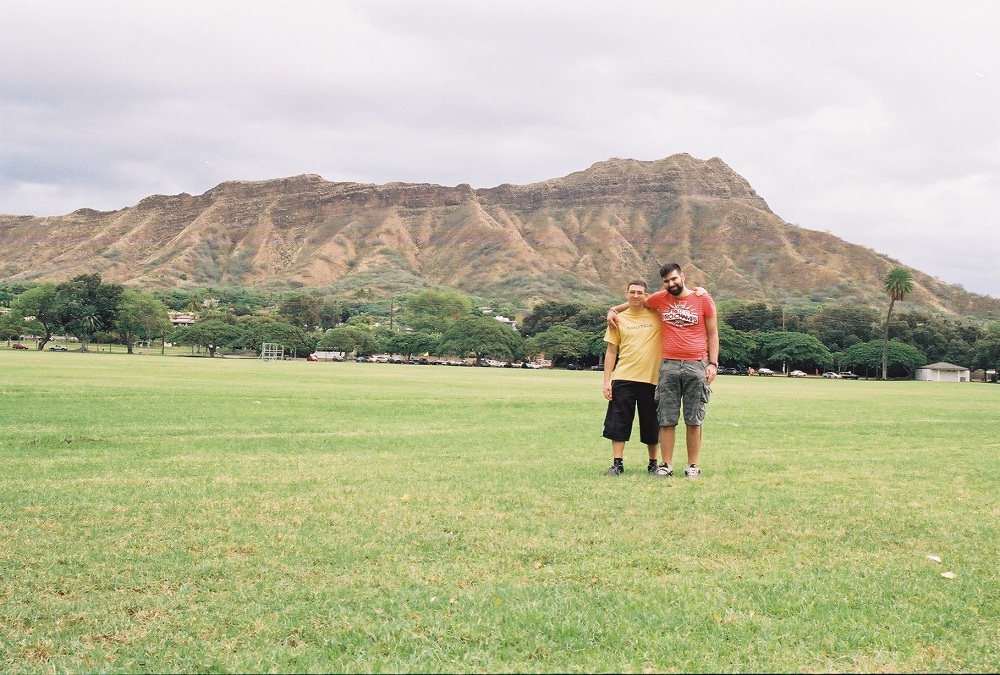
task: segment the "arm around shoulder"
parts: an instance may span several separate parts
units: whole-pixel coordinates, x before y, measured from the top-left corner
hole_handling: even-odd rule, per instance
[[[617,314],[622,311],[623,311],[629,307],[628,303],[623,303],[611,308],[608,312],[606,318],[608,325],[614,328],[618,328],[618,323]]]

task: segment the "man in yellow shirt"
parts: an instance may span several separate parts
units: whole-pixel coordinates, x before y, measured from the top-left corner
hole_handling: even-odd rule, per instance
[[[609,401],[602,436],[612,441],[613,465],[604,473],[610,477],[624,474],[623,453],[625,444],[630,438],[636,410],[638,410],[641,443],[647,444],[649,461],[647,471],[655,474],[657,470],[657,458],[659,443],[659,425],[655,398],[661,360],[661,321],[658,313],[645,307],[647,284],[640,279],[628,283],[626,294],[628,308],[617,315],[617,326],[608,326],[604,337],[607,347],[604,362],[604,396]]]

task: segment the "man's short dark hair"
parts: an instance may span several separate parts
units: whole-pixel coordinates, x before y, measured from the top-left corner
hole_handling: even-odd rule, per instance
[[[644,290],[648,290],[648,286],[645,280],[637,279],[629,282],[627,285],[626,289],[630,288],[631,286],[636,285],[642,286]]]
[[[682,273],[680,265],[673,263],[669,263],[662,266],[660,270],[660,275],[661,279],[667,277],[671,272],[676,271]]]

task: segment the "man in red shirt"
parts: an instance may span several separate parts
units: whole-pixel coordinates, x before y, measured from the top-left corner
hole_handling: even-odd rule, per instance
[[[687,287],[679,265],[671,263],[663,266],[660,271],[665,289],[647,297],[646,306],[659,312],[662,319],[662,360],[657,388],[658,404],[659,437],[663,463],[658,471],[658,475],[672,475],[672,462],[676,429],[683,409],[686,433],[687,465],[684,476],[697,479],[702,473],[698,465],[702,444],[702,424],[711,392],[710,386],[718,373],[719,344],[717,315],[714,301],[708,293],[700,294]],[[608,315],[609,323],[616,324],[616,313],[614,309]]]

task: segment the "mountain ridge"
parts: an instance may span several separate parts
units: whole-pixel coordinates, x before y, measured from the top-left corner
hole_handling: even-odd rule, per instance
[[[312,174],[256,181],[226,181],[199,195],[150,195],[131,207],[109,212],[83,208],[62,216],[0,216],[0,280],[64,280],[78,274],[100,272],[105,280],[148,289],[220,285],[318,290],[348,296],[364,288],[377,295],[440,287],[497,300],[514,299],[531,304],[554,297],[594,301],[618,297],[629,278],[645,277],[655,289],[658,267],[665,262],[681,263],[690,282],[708,287],[719,299],[735,298],[785,304],[885,304],[880,280],[898,261],[828,234],[789,224],[777,216],[748,182],[719,158],[702,160],[681,153],[653,161],[612,158],[566,176],[524,185],[505,184],[487,188],[397,182],[382,184],[331,182]],[[916,281],[910,304],[951,315],[1000,316],[1000,299],[973,294],[910,267]]]

